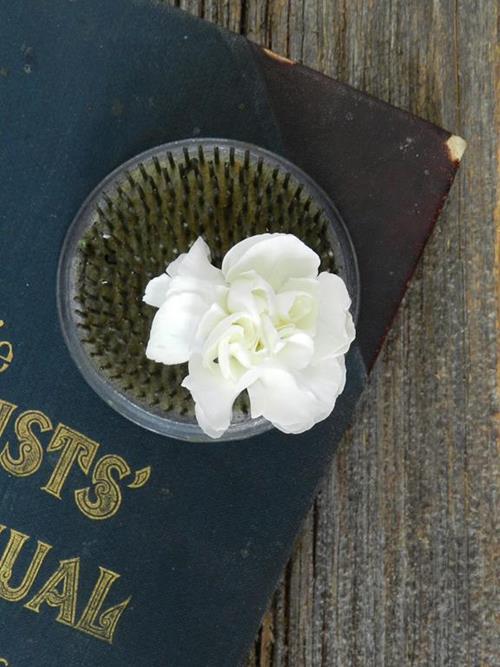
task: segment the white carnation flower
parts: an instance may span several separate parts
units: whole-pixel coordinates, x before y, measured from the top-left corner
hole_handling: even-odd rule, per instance
[[[356,334],[350,311],[350,299],[343,279],[326,271],[318,274],[319,256],[293,235],[276,233],[253,236],[235,245],[226,255],[219,270],[210,263],[210,250],[202,238],[198,238],[189,251],[170,263],[164,274],[151,280],[145,289],[144,302],[159,309],[153,320],[146,354],[149,359],[165,364],[189,363],[189,373],[183,382],[195,401],[196,417],[203,431],[213,438],[219,438],[230,425],[234,400],[243,390],[248,391],[253,419],[262,416],[285,433],[302,433],[330,414],[345,384],[345,367],[344,356]]]

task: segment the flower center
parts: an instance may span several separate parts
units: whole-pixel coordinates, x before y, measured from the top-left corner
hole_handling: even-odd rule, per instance
[[[301,345],[306,344],[308,349],[313,347],[312,337],[316,326],[317,310],[316,301],[312,294],[302,291],[295,291],[276,294],[269,285],[253,285],[248,281],[230,287],[222,304],[220,321],[210,332],[203,345],[203,360],[206,367],[217,365],[219,370],[226,379],[235,381],[247,370],[273,359],[279,361],[280,354],[285,353],[287,346],[297,347],[297,334],[301,335]]]

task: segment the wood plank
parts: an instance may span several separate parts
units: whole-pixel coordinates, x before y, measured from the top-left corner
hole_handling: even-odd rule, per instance
[[[496,452],[500,363],[497,375],[496,306],[495,239],[494,213],[498,183],[495,150],[498,104],[495,94],[495,45],[497,41],[497,6],[494,0],[389,0],[181,0],[180,6],[244,34],[266,46],[450,129],[466,138],[470,145],[447,207],[428,246],[357,411],[356,423],[346,437],[322,486],[247,663],[255,667],[345,667],[349,665],[495,665],[499,648],[494,621],[495,589],[495,504],[499,470]]]

